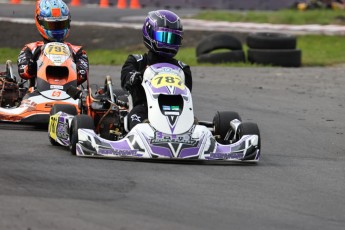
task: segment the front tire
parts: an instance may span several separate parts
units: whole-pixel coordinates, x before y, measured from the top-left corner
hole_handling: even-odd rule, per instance
[[[95,128],[93,119],[89,116],[84,114],[80,114],[80,115],[75,116],[72,121],[70,135],[70,152],[71,150],[72,155],[76,155],[76,145],[78,142],[78,129],[82,128],[85,129],[90,129],[94,130]]]
[[[258,137],[258,148],[261,149],[261,141],[260,132],[257,124],[256,123],[248,122],[244,122],[243,124],[242,122],[238,128],[237,135],[241,138],[245,135],[257,135]]]
[[[61,111],[71,115],[77,115],[78,113],[78,112],[75,106],[68,104],[54,104],[50,111],[50,116],[51,116]],[[49,140],[52,145],[55,146],[60,146],[60,144],[54,140],[54,139],[49,136]]]
[[[225,138],[227,134],[231,128],[230,126],[230,122],[235,119],[241,121],[241,117],[240,116],[237,112],[227,111],[217,111],[213,119],[214,131],[214,135],[219,137],[220,138],[216,138],[218,142],[225,144],[227,144],[228,141],[225,140]],[[232,135],[231,139],[233,137]]]

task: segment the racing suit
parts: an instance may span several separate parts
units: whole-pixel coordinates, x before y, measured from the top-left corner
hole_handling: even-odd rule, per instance
[[[143,122],[143,121],[148,118],[148,113],[146,97],[143,87],[139,84],[132,84],[131,77],[135,74],[141,75],[141,80],[142,82],[142,77],[145,70],[148,66],[159,63],[169,63],[180,67],[184,71],[185,79],[185,84],[192,92],[192,76],[191,71],[189,66],[173,58],[169,58],[163,57],[151,51],[143,55],[135,54],[129,55],[125,63],[122,68],[121,73],[121,85],[123,89],[127,90],[131,94],[133,102],[133,109],[129,112],[128,117],[128,126],[129,130],[133,128],[136,124]]]
[[[39,58],[41,51],[41,47],[49,41],[38,41],[32,43],[26,44],[21,51],[18,57],[18,72],[21,78],[28,80],[30,80],[30,86],[34,86],[34,81],[36,77],[37,71],[37,59]],[[77,74],[77,84],[79,85],[86,81],[88,76],[89,68],[88,56],[81,46],[76,46],[66,42],[65,43],[70,49],[76,64]]]

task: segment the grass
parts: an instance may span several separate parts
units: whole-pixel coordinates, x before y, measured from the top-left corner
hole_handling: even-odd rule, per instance
[[[223,21],[236,22],[252,22],[261,23],[284,24],[292,24],[296,25],[311,24],[316,24],[327,25],[332,24],[345,25],[345,11],[337,10],[333,10],[323,9],[315,10],[299,11],[291,9],[286,10],[272,11],[203,11],[192,18],[211,20]]]
[[[308,36],[299,36],[297,40],[298,42],[298,48],[302,50],[302,66],[331,66],[345,63],[345,38],[342,36],[306,35]],[[111,50],[87,50],[91,65],[123,65],[128,55],[132,53],[142,53],[146,50],[142,48],[128,49]],[[185,48],[181,48],[176,58],[192,66],[212,66],[212,64],[201,64],[197,63],[195,53],[195,47],[187,47]],[[20,49],[4,48],[0,48],[0,71],[4,68],[5,60],[11,59],[15,65]],[[248,63],[228,63],[226,64],[220,64],[220,66],[227,66],[246,67],[259,66]],[[248,49],[244,44],[244,50]]]
[[[290,10],[268,11],[203,11],[194,17],[201,19],[241,22],[273,23],[276,24],[320,24],[324,25],[329,24],[340,24],[345,25],[345,11],[327,10],[314,10],[300,11],[289,9]],[[343,36],[306,35],[298,37],[298,48],[302,50],[302,66],[330,66],[345,63],[345,40]],[[143,45],[138,47],[126,48],[114,50],[87,50],[91,65],[122,65],[125,61],[128,55],[132,53],[142,53],[146,51]],[[176,58],[192,66],[209,66],[212,64],[198,64],[195,55],[195,47],[182,47]],[[11,59],[15,65],[20,49],[4,48],[0,48],[0,72],[2,69],[2,63],[9,59]],[[244,67],[257,66],[249,63],[228,63],[219,65],[224,66],[246,66]],[[245,43],[244,50],[247,50]]]
[[[345,63],[345,44],[343,36],[333,36],[311,35],[306,36],[298,38],[298,46],[302,51],[302,62],[303,66],[331,66],[340,64]]]

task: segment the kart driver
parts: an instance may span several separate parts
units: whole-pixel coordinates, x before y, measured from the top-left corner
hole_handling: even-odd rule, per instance
[[[149,12],[145,20],[142,31],[143,33],[143,41],[148,50],[148,52],[142,55],[140,54],[133,54],[129,55],[122,68],[121,75],[121,86],[131,94],[133,102],[133,108],[128,115],[128,125],[129,131],[137,124],[142,122],[148,118],[148,112],[145,92],[141,84],[143,79],[143,74],[148,65],[149,66],[158,63],[169,63],[180,67],[184,72],[186,85],[192,92],[192,74],[189,66],[173,58],[178,52],[183,36],[183,28],[179,17],[173,12],[166,10],[159,10]]]
[[[30,80],[30,86],[34,86],[34,82],[37,72],[37,60],[41,52],[41,47],[45,44],[51,42],[63,42],[70,47],[71,52],[73,55],[77,71],[77,82],[79,86],[82,83],[87,80],[89,68],[88,58],[86,53],[81,46],[76,46],[64,41],[69,36],[71,16],[68,6],[61,0],[38,0],[36,3],[35,18],[36,26],[44,41],[37,41],[32,43],[26,44],[19,54],[18,61],[18,72],[21,78],[28,80]]]

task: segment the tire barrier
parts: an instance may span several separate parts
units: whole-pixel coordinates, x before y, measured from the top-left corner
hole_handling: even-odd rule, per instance
[[[296,37],[292,35],[279,33],[267,33],[261,32],[263,33],[253,33],[248,35],[246,39],[246,40],[248,47],[255,49],[295,49],[296,47]]]
[[[245,62],[245,56],[242,47],[242,43],[236,38],[228,34],[218,33],[220,34],[214,34],[209,36],[205,38],[199,42],[196,48],[196,52],[197,62],[202,63],[210,63],[214,64],[230,62]],[[226,51],[215,52],[213,51],[221,50],[226,48]]]
[[[242,45],[240,41],[236,38],[233,37],[227,34],[214,34],[207,37],[200,42],[197,46],[196,50],[196,54],[197,56],[208,53],[211,51],[218,49],[243,50],[242,49]]]
[[[197,62],[200,63],[209,63],[216,64],[220,63],[239,62],[245,62],[245,55],[243,50],[235,50],[231,51],[218,53],[211,53],[203,54],[197,57]]]
[[[300,67],[301,65],[301,59],[302,53],[300,49],[270,49],[272,50],[266,49],[248,49],[248,61],[252,63],[260,64],[265,65],[269,65],[287,67]]]
[[[297,40],[295,36],[287,34],[279,33],[252,33],[247,36],[246,41],[248,48],[248,61],[252,63],[267,65],[279,66],[286,67],[301,67],[302,52],[300,49],[296,49]]]

